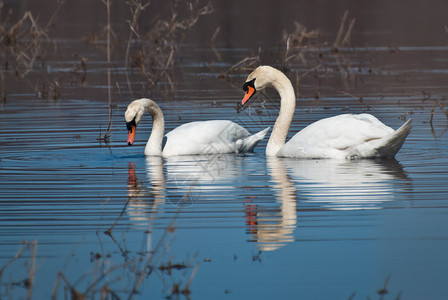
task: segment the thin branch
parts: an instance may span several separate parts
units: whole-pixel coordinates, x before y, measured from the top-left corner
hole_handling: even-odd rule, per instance
[[[27,282],[27,298],[28,300],[31,299],[34,282],[35,269],[36,249],[37,242],[35,241],[34,240],[31,244],[31,257],[29,274]]]
[[[431,125],[432,127],[433,121],[433,120],[435,112],[435,101],[434,101],[432,106],[430,118],[429,122]]]
[[[336,49],[340,47],[341,43],[342,35],[344,31],[345,27],[345,23],[348,16],[348,10],[346,10],[342,18],[338,32],[335,40],[332,47]]]
[[[128,70],[129,64],[129,57],[132,39],[134,34],[137,39],[140,39],[140,35],[138,31],[138,21],[142,12],[151,4],[149,3],[142,4],[141,0],[137,0],[135,1],[130,1],[129,6],[132,16],[132,21],[130,22],[128,21],[130,29],[127,45],[125,56],[125,64],[124,62],[126,73],[126,77],[129,91],[132,92],[132,87],[130,82]]]
[[[344,37],[344,38],[341,43],[341,46],[348,45],[350,41],[351,37],[351,34],[353,29],[356,22],[356,19],[354,18],[349,21],[349,26]]]
[[[301,75],[300,74],[300,78],[302,78],[306,76],[311,72],[312,72],[321,67],[322,67],[323,64],[320,64],[316,66],[310,69],[309,69]]]
[[[340,47],[344,46],[348,44],[350,40],[352,31],[354,27],[356,20],[355,18],[349,20],[349,23],[347,31],[345,31],[345,24],[347,20],[349,11],[347,10],[346,10],[341,21],[339,29],[335,40],[333,44],[333,51],[338,51]]]
[[[16,260],[21,257],[24,252],[30,248],[31,244],[29,243],[25,243],[25,246],[21,249],[19,249],[15,256],[2,266],[0,270],[0,280],[1,282],[1,277],[6,268],[10,265]]]
[[[440,109],[444,114],[447,119],[448,122],[448,111],[444,109],[444,108],[442,104],[439,100],[439,99],[434,100],[436,101]]]
[[[112,237],[111,233],[114,228],[124,213],[129,203],[132,198],[129,197],[126,202],[120,214],[116,219],[112,225],[104,232],[105,234],[110,236]]]

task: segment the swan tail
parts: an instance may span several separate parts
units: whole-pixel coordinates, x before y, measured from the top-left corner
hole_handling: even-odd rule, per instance
[[[405,140],[410,133],[412,128],[412,120],[410,119],[397,130],[394,133],[387,141],[384,146],[377,150],[379,154],[380,157],[394,157],[396,154],[401,148],[405,141]]]
[[[386,136],[382,138],[370,141],[358,146],[351,151],[346,157],[347,159],[370,158],[393,158],[396,154],[401,148],[410,132],[412,127],[412,120],[410,119],[398,129],[390,135]]]
[[[261,131],[238,141],[237,140],[237,145],[238,153],[242,153],[249,152],[253,151],[254,147],[264,138],[268,131],[269,131],[270,127],[267,127],[267,128]]]
[[[376,141],[377,144],[373,147],[373,150],[370,155],[367,155],[367,157],[382,158],[390,158],[394,157],[401,148],[405,141],[405,140],[411,131],[412,127],[412,120],[410,119],[405,123],[391,135]]]

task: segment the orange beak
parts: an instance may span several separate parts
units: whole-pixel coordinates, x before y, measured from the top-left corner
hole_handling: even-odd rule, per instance
[[[128,132],[128,136],[127,143],[129,146],[133,144],[135,139],[136,127],[135,125],[130,125],[129,131]]]
[[[243,107],[245,103],[253,96],[255,92],[255,88],[251,87],[252,86],[247,86],[247,89],[246,94],[245,94],[243,99],[242,100],[241,104]]]

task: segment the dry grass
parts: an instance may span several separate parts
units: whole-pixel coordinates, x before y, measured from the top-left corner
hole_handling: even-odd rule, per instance
[[[144,32],[138,27],[139,19],[142,13],[150,4],[141,0],[134,0],[129,2],[132,17],[129,23],[130,30],[126,53],[125,62],[126,68],[134,69],[138,69],[142,75],[146,78],[148,89],[163,81],[168,82],[170,91],[175,91],[176,85],[172,72],[169,71],[173,69],[175,63],[178,44],[182,39],[185,33],[195,25],[201,16],[210,14],[214,11],[211,2],[205,2],[197,0],[187,1],[177,1],[173,2],[170,15],[166,16],[159,15],[152,20],[149,31]],[[131,89],[130,84],[127,85]]]
[[[62,268],[54,279],[54,283],[50,299],[71,299],[75,300],[94,299],[132,299],[140,294],[140,289],[148,279],[154,276],[169,284],[165,284],[155,293],[162,292],[168,298],[182,296],[188,297],[192,292],[191,285],[199,266],[196,255],[183,261],[173,261],[169,254],[169,249],[174,240],[176,231],[174,226],[175,216],[166,228],[153,249],[147,249],[140,251],[129,251],[125,240],[118,242],[110,232],[109,236],[120,251],[115,251],[109,248],[103,252],[90,252],[90,258],[93,268],[87,263],[84,273],[77,279],[75,273],[70,270],[74,253],[69,260]],[[34,290],[39,288],[35,283],[39,275],[42,261],[37,254],[37,241],[24,242],[15,255],[0,268],[0,299],[18,299],[24,294],[26,299],[33,299]],[[20,265],[26,265],[28,270],[18,271]],[[146,234],[153,232],[151,227]],[[103,249],[102,243],[100,238],[100,248]],[[123,287],[124,281],[129,284]]]
[[[11,19],[12,11],[8,11],[5,18],[0,24],[0,54],[5,62],[5,69],[13,68],[16,76],[22,78],[32,70],[39,58],[43,58],[50,47],[52,42],[47,33],[55,21],[57,15],[65,0],[59,0],[55,9],[49,20],[45,25],[41,26],[30,11],[26,11],[23,15],[17,22],[11,23]],[[4,3],[0,1],[0,14],[3,14]],[[9,58],[13,58],[11,62]]]
[[[14,288],[17,287],[21,287],[26,289],[26,299],[31,299],[33,291],[36,270],[35,266],[36,262],[36,251],[37,241],[31,242],[23,242],[22,246],[13,257],[0,268],[0,286],[6,286],[5,290],[7,290],[11,299],[13,298],[11,295]],[[23,258],[30,251],[30,260],[28,273],[23,275],[26,278],[16,281],[11,281],[10,277],[8,283],[3,283],[2,279],[5,272],[9,269],[14,268],[14,263],[18,260]],[[2,294],[0,292],[0,298],[2,298]]]
[[[280,45],[281,45],[281,48],[284,52],[282,59],[282,68],[286,68],[289,62],[296,59],[300,59],[302,63],[306,64],[306,60],[303,54],[303,50],[306,49],[317,46],[320,33],[317,29],[312,30],[308,30],[305,26],[295,21],[295,30],[292,32],[288,32],[284,31],[282,37]]]
[[[233,65],[226,71],[220,74],[218,78],[223,78],[229,80],[231,79],[230,75],[237,72],[242,72],[246,73],[252,71],[260,62],[260,54],[259,54],[255,56],[249,56],[244,58]],[[258,50],[261,51],[261,49]]]
[[[357,76],[352,71],[351,61],[345,55],[345,47],[349,47],[352,34],[356,22],[356,18],[349,18],[349,12],[345,11],[341,19],[337,33],[333,42],[322,40],[323,35],[319,29],[309,29],[298,22],[294,22],[294,29],[291,31],[284,31],[278,45],[277,51],[272,51],[272,49],[258,49],[258,54],[248,56],[238,62],[226,71],[221,73],[219,77],[231,82],[236,88],[240,88],[241,82],[235,83],[237,73],[246,75],[253,71],[258,65],[267,63],[276,66],[295,82],[296,95],[301,94],[299,89],[301,80],[307,77],[312,77],[317,80],[317,90],[312,94],[315,100],[315,105],[319,106],[321,102],[321,94],[320,89],[321,81],[331,77],[330,72],[339,71],[343,87],[341,92],[345,94],[356,85]],[[358,98],[362,103],[362,98]],[[235,107],[239,111],[240,107]],[[301,70],[304,66],[305,71]],[[368,110],[369,106],[365,104]]]
[[[98,33],[89,33],[84,42],[98,45],[99,49],[105,49],[108,66],[107,79],[109,108],[113,98],[113,86],[117,86],[117,92],[121,93],[123,87],[113,82],[111,71],[111,56],[121,55],[124,49],[123,63],[127,71],[127,87],[131,96],[133,92],[129,72],[138,72],[146,81],[139,94],[155,88],[166,94],[175,92],[177,82],[173,70],[177,60],[178,46],[187,32],[197,23],[200,17],[212,13],[213,9],[211,2],[200,0],[178,1],[172,0],[165,3],[164,13],[156,14],[149,19],[143,13],[151,9],[151,2],[147,0],[130,0],[126,2],[129,8],[130,16],[128,21],[129,33],[127,38],[117,35],[111,22],[111,11],[115,3],[110,0],[100,0],[107,12],[106,26]],[[6,78],[12,78],[12,75],[22,80],[33,89],[41,99],[58,99],[62,98],[63,77],[67,75],[63,71],[49,75],[46,62],[49,53],[57,53],[58,43],[50,37],[49,31],[56,25],[58,13],[66,0],[57,0],[54,10],[47,22],[43,24],[31,11],[26,11],[18,20],[13,20],[13,14],[12,10],[5,12],[3,2],[0,2],[0,14],[5,16],[0,22],[0,66],[2,70],[0,74],[0,102],[5,102],[9,92]],[[73,65],[73,71],[67,73],[72,76],[71,84],[81,83],[82,87],[86,84],[87,68],[87,59],[83,57],[78,57],[79,64]],[[31,71],[43,73],[40,77],[31,79],[27,78]],[[110,125],[105,134],[100,136],[101,141],[108,141],[110,134]],[[142,30],[141,24],[150,26]]]
[[[27,75],[38,66],[45,66],[45,58],[48,52],[54,50],[54,43],[49,37],[48,33],[56,20],[58,13],[66,0],[60,0],[56,2],[54,10],[46,24],[42,25],[30,10],[25,12],[17,21],[12,21],[12,9],[4,13],[4,4],[0,1],[0,14],[7,16],[0,21],[0,57],[2,72],[0,72],[0,95],[2,102],[6,102],[8,91],[5,82],[5,76],[14,76],[21,80],[26,79]],[[50,98],[54,99],[60,97],[61,93],[60,86],[58,80],[46,80],[39,83],[34,84],[35,91],[41,97],[45,99]]]
[[[167,251],[174,238],[175,231],[173,227],[175,218],[170,222],[151,253],[141,252],[133,256],[124,244],[113,241],[120,250],[123,262],[111,264],[111,255],[102,253],[91,253],[90,259],[94,266],[94,270],[86,270],[80,279],[74,280],[70,271],[60,271],[56,277],[50,299],[70,299],[74,300],[97,299],[133,299],[139,296],[139,287],[155,275],[165,283],[161,287],[167,299],[182,297],[189,299],[192,293],[191,286],[199,267],[196,254],[184,262],[173,262]],[[15,255],[0,268],[0,284],[2,288],[1,299],[16,299],[18,295],[22,295],[25,288],[26,299],[32,299],[35,279],[40,274],[36,266],[39,262],[37,258],[37,241],[24,242]],[[401,299],[402,291],[393,296],[388,285],[392,277],[388,276],[381,287],[375,293],[378,298],[372,298],[359,295],[363,299]],[[28,271],[23,273],[21,280],[13,281],[9,278],[7,282],[3,281],[3,275],[9,275],[7,271],[14,268],[18,264],[23,264],[20,260],[28,260]],[[252,254],[252,261],[261,263],[263,261],[261,257],[262,251]],[[127,281],[131,277],[131,285],[127,285],[124,289],[122,284],[115,283]],[[353,292],[347,299],[358,299],[357,293]],[[164,278],[169,279],[164,282]]]

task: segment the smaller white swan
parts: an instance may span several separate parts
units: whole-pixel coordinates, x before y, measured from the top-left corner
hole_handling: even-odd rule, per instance
[[[382,158],[395,156],[403,144],[411,129],[411,120],[409,120],[396,131],[382,123],[375,117],[369,114],[361,114],[357,115],[345,114],[319,120],[306,127],[296,134],[285,144],[286,137],[294,114],[296,100],[294,90],[290,81],[281,71],[269,66],[258,66],[248,77],[243,89],[246,93],[242,101],[242,106],[259,90],[269,87],[275,88],[279,94],[281,99],[280,111],[266,148],[266,156],[306,158],[334,158],[343,159],[366,158]]]
[[[134,144],[136,129],[146,111],[150,113],[153,119],[153,125],[151,133],[144,151],[145,155],[160,156],[166,157],[180,155],[216,154],[231,153],[244,153],[252,150],[264,137],[269,129],[269,127],[251,136],[247,130],[235,123],[227,120],[216,120],[192,122],[184,124],[172,130],[164,136],[164,130],[165,124],[162,111],[158,105],[153,101],[147,98],[143,98],[130,102],[125,113],[125,118],[128,131],[128,145]]]

